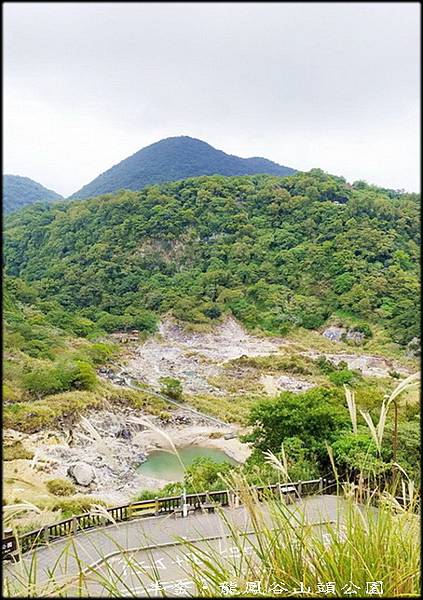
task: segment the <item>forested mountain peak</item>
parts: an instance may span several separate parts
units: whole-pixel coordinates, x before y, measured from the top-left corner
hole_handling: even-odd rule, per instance
[[[216,149],[209,144],[201,140],[187,136],[177,136],[163,139],[144,148],[110,168],[71,196],[71,198],[83,199],[106,193],[117,191],[121,189],[139,190],[149,185],[204,175],[213,175],[217,174],[229,176],[261,174],[268,174],[284,176],[295,173],[294,169],[280,165],[262,157],[241,158]]]
[[[62,199],[63,197],[57,193],[51,190],[46,188],[39,183],[29,178],[16,175],[5,174],[3,177],[3,212],[10,213],[32,203]]]

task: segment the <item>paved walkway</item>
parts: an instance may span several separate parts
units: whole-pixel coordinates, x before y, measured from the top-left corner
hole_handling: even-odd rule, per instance
[[[182,580],[186,580],[186,549],[177,538],[198,542],[195,547],[206,549],[208,545],[221,553],[231,551],[228,535],[231,523],[246,533],[253,529],[246,510],[242,507],[232,509],[226,508],[219,513],[193,515],[185,518],[171,516],[146,518],[79,533],[72,537],[54,542],[25,555],[21,562],[4,565],[4,580],[28,580],[28,573],[32,570],[32,581],[39,585],[51,578],[52,570],[56,581],[62,580],[85,569],[97,572],[96,576],[86,577],[90,595],[107,595],[107,586],[115,579],[123,596],[133,595],[137,589],[140,595],[147,596],[146,589],[153,586],[163,570],[166,577],[163,586],[175,585]],[[292,521],[304,518],[310,524],[320,524],[328,521],[335,522],[342,512],[342,499],[336,496],[325,495],[305,498],[288,507]],[[147,576],[142,578],[138,575],[134,578],[134,569],[128,569],[128,558],[147,570]],[[161,595],[157,590],[151,589],[149,595]],[[264,514],[266,521],[269,515],[263,503]],[[99,585],[99,575],[104,577],[104,583]],[[148,568],[155,577],[148,578]]]

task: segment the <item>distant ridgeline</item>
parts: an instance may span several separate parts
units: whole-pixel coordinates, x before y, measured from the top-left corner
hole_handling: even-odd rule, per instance
[[[282,335],[292,327],[319,328],[336,310],[385,328],[392,340],[404,345],[419,334],[419,196],[378,188],[359,181],[350,186],[344,179],[316,170],[280,177],[270,175],[198,177],[149,187],[137,192],[123,191],[87,200],[30,206],[5,219],[4,250],[5,270],[15,289],[32,289],[32,301],[50,322],[77,335],[89,336],[93,333],[131,327],[153,331],[160,314],[170,311],[179,319],[195,323],[211,323],[225,313],[231,313],[248,327]]]
[[[100,175],[71,196],[71,198],[83,199],[124,189],[135,190],[140,190],[148,185],[184,179],[197,176],[218,174],[228,176],[260,174],[285,175],[295,174],[295,169],[280,165],[265,158],[241,158],[216,149],[204,141],[186,136],[180,136],[163,139],[144,148],[119,163]]]
[[[148,185],[184,179],[190,177],[219,174],[229,176],[255,174],[289,175],[296,173],[294,169],[280,165],[267,159],[258,157],[244,159],[216,149],[205,142],[186,136],[180,136],[161,140],[140,150],[103,173],[70,197],[70,199],[83,199],[124,189],[137,191],[142,189]],[[3,175],[3,209],[6,214],[17,210],[29,204],[62,199],[63,197],[28,178],[14,175]]]
[[[6,214],[17,210],[27,205],[37,202],[50,201],[64,198],[55,192],[44,187],[40,184],[28,178],[15,175],[3,175],[3,210]]]

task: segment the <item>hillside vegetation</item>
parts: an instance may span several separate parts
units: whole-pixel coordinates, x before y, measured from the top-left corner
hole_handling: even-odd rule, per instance
[[[3,175],[3,209],[4,213],[11,213],[27,205],[37,202],[57,200],[64,198],[55,192],[46,188],[40,184],[28,178],[14,175]]]
[[[45,427],[59,424],[64,419],[71,421],[77,419],[78,415],[89,407],[98,406],[105,400],[129,404],[136,407],[156,411],[166,404],[141,391],[121,390],[117,392],[97,378],[96,368],[116,355],[117,347],[103,340],[89,340],[80,338],[54,323],[54,314],[46,315],[36,304],[36,292],[23,282],[6,276],[4,283],[3,336],[3,426],[28,432],[37,431]],[[74,330],[76,325],[78,321],[73,321]]]
[[[283,176],[295,173],[294,169],[280,165],[267,159],[258,157],[244,159],[236,156],[227,154],[200,140],[186,136],[181,136],[163,139],[140,150],[103,173],[70,197],[81,199],[92,197],[101,194],[114,192],[121,189],[140,190],[148,185],[184,179],[190,177],[218,174],[228,176],[260,174],[261,173]]]
[[[123,191],[85,201],[65,202],[29,207],[7,218],[4,240],[5,267],[8,276],[30,282],[36,293],[36,303],[52,324],[79,336],[134,327],[140,330],[154,331],[158,315],[171,311],[177,318],[199,326],[211,324],[225,313],[231,313],[251,329],[258,328],[268,333],[283,334],[298,326],[313,329],[320,327],[335,312],[355,318],[358,327],[371,336],[372,323],[385,328],[392,340],[404,345],[419,334],[418,296],[419,292],[419,195],[394,192],[357,182],[351,186],[342,178],[328,175],[318,169],[290,176],[202,177],[150,187],[138,192]]]

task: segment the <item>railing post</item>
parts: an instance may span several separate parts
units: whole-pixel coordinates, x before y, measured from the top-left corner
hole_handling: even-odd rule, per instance
[[[319,479],[319,493],[322,494],[323,490],[323,479],[321,476]]]
[[[302,481],[300,481],[302,480],[298,481],[298,488],[297,486],[298,495],[301,496],[302,492]]]
[[[159,501],[157,495],[155,498],[155,515],[158,515],[159,513]]]
[[[78,521],[76,516],[73,516],[72,521],[72,528],[71,530],[74,535],[77,531],[78,525]]]
[[[49,539],[49,526],[47,525],[46,524],[43,528],[43,532],[42,536],[45,543],[48,543]]]

